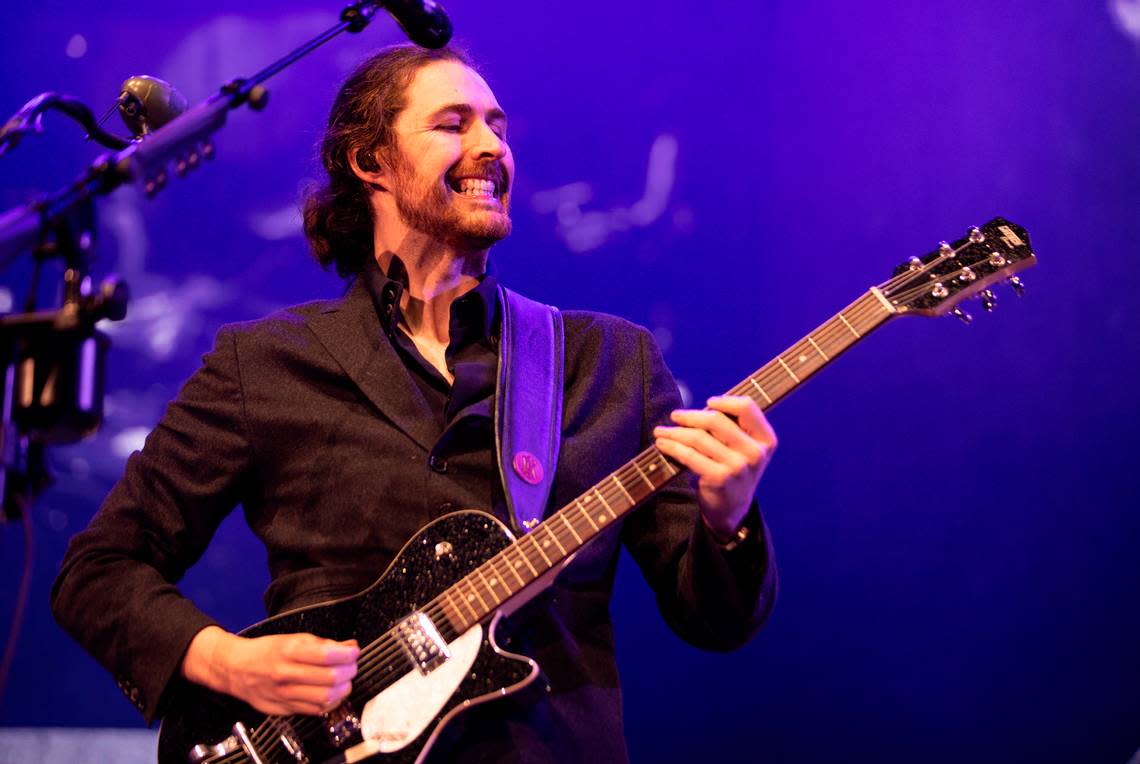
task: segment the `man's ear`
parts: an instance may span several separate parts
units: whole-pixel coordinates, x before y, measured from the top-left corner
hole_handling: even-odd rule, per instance
[[[348,151],[348,160],[353,173],[367,185],[375,190],[387,190],[386,175],[383,167],[375,155],[375,151],[365,148],[353,148]]]

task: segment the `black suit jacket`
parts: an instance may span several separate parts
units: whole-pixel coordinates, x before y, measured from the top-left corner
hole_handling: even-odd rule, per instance
[[[427,463],[435,435],[426,403],[384,334],[368,292],[357,282],[342,299],[304,304],[251,323],[224,327],[199,371],[187,382],[86,530],[73,538],[51,597],[57,621],[115,675],[120,686],[150,722],[161,713],[162,699],[194,634],[214,621],[179,593],[175,584],[202,553],[222,519],[240,503],[251,528],[267,548],[272,581],[265,598],[269,614],[359,591],[373,582],[408,538],[427,522],[451,509],[476,506],[487,497],[468,496]],[[699,521],[691,481],[682,478],[584,549],[551,588],[503,623],[511,648],[537,658],[552,687],[542,700],[493,703],[470,713],[452,736],[471,761],[623,761],[626,757],[608,604],[621,542],[628,547],[655,593],[665,620],[683,638],[700,647],[721,651],[739,646],[758,630],[774,602],[776,577],[767,531],[754,508],[751,537],[729,551],[718,546]],[[566,364],[562,446],[549,508],[560,508],[648,445],[653,430],[681,400],[650,333],[616,317],[566,311]]]

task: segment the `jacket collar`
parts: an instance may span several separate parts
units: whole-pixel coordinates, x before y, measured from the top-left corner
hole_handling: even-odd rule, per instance
[[[309,328],[350,378],[380,413],[425,450],[430,451],[438,434],[434,430],[432,410],[383,332],[372,298],[362,279],[357,278],[343,298],[332,302],[308,321]]]

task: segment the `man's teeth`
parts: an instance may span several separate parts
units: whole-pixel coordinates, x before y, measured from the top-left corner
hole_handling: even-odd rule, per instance
[[[459,183],[459,192],[465,196],[478,197],[493,197],[495,194],[495,182],[490,180],[472,179],[462,179]]]

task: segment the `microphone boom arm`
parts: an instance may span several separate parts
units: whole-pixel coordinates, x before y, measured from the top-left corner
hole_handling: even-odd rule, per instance
[[[223,86],[219,91],[144,138],[130,143],[116,153],[102,155],[71,185],[44,198],[0,213],[0,271],[4,270],[23,252],[34,248],[43,238],[46,232],[82,204],[99,195],[106,195],[128,181],[140,183],[148,196],[158,192],[167,182],[167,167],[173,162],[179,175],[214,153],[209,138],[224,125],[228,112],[248,103],[253,110],[261,110],[268,102],[268,92],[262,83],[345,31],[357,34],[367,27],[377,11],[386,5],[385,0],[360,0],[343,9],[338,23],[250,77],[236,79]],[[11,144],[38,125],[38,114],[33,122],[23,126],[12,126],[19,114],[3,128],[12,131]],[[91,111],[79,104],[89,116]],[[33,99],[20,114],[37,100]]]

